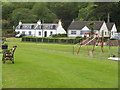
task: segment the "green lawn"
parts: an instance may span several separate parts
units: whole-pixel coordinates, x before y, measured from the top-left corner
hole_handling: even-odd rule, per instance
[[[0,90],[2,87],[2,60],[0,60]],[[2,59],[1,56],[2,58],[2,54],[0,54],[0,59]]]
[[[70,52],[72,52],[72,46],[74,45],[57,44],[33,43],[29,43],[19,42],[19,39],[15,39],[15,41],[14,42],[11,38],[8,43],[11,48],[13,44],[18,46],[15,52],[15,64],[9,64],[10,62],[6,63],[8,64],[3,64],[3,69],[2,67],[3,73],[3,88],[117,88],[118,86],[118,63],[119,62],[102,59],[87,57],[80,55],[74,55]]]

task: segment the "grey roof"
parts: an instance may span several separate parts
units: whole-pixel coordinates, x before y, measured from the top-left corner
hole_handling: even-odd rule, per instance
[[[108,30],[111,30],[113,26],[115,23],[106,23]]]
[[[59,24],[53,24],[55,23],[51,24],[40,24],[42,25],[34,24],[25,24],[19,25],[15,28],[18,29],[46,29],[48,30],[52,29],[56,29],[58,25]]]
[[[95,30],[100,30],[101,26],[103,25],[104,21],[73,21],[68,28],[68,30],[73,29],[77,30],[81,30],[82,28],[86,26],[90,29],[89,23],[94,23],[93,28]]]

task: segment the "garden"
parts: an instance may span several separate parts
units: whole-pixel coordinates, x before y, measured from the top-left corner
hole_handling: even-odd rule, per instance
[[[118,63],[117,61],[107,60],[108,59],[95,58],[87,56],[81,55],[73,54],[73,49],[71,48],[75,45],[71,44],[64,44],[48,43],[28,42],[21,42],[21,38],[10,38],[5,41],[11,49],[13,45],[17,46],[14,56],[15,63],[13,64],[9,61],[6,62],[6,64],[2,64],[2,80],[3,88],[118,88]],[[83,49],[80,53],[84,53],[87,52]],[[106,49],[108,47],[105,47],[105,51]],[[115,48],[114,46],[113,51]]]

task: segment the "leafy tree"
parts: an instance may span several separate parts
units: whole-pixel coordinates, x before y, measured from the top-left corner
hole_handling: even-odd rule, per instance
[[[2,19],[5,19],[6,20],[10,18],[10,15],[15,8],[13,4],[11,3],[3,3],[2,8]]]
[[[101,20],[107,21],[107,18],[109,12],[110,14],[114,11],[111,9],[113,9],[115,5],[114,4],[116,3],[112,2],[96,2],[98,3],[94,3],[96,4],[96,8],[94,10],[94,15]]]
[[[90,22],[89,24],[88,22],[88,25],[91,31],[91,33],[94,33],[94,25],[95,23],[94,22]],[[91,36],[93,36],[92,34]]]
[[[22,20],[22,22],[28,22],[26,23],[30,22],[29,23],[37,22],[37,16],[34,14],[33,13],[30,9],[22,8],[17,8],[19,9],[15,9],[11,15],[11,17],[13,25],[18,25],[19,20]]]
[[[13,3],[14,7],[19,8],[25,8],[32,9],[35,3],[36,2],[13,2],[12,5]]]
[[[63,25],[65,29],[67,29],[71,22],[71,21],[77,17],[77,14],[79,9],[78,5],[79,7],[79,3],[71,2],[65,2],[57,3],[59,2],[55,2],[53,3],[49,3],[48,6],[51,11],[56,14],[59,19],[61,19],[64,24],[65,25]]]
[[[39,2],[41,3],[37,3],[33,6],[32,10],[34,14],[35,13],[36,14],[38,19],[44,20],[46,22],[52,22],[56,19],[57,19],[56,13],[55,15],[54,13],[49,10],[51,9],[48,9],[47,4],[48,3]]]
[[[7,26],[7,28],[10,27],[10,22],[6,20],[2,20],[2,28],[5,29],[6,29]]]
[[[112,22],[115,22],[118,30],[120,33],[120,14],[119,16],[120,8],[120,2],[116,2],[115,4],[114,2],[114,6],[111,11],[112,11],[110,15],[110,18]]]
[[[83,21],[83,20],[87,21],[85,20],[92,20],[94,18],[90,15],[93,13],[93,8],[96,7],[96,4],[92,3],[86,3],[89,4],[85,7],[83,7],[79,10],[78,17],[75,19]]]

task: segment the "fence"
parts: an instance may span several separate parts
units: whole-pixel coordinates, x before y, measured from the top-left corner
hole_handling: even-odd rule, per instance
[[[5,38],[15,37],[15,35],[4,35],[0,36],[1,37],[7,37]]]

